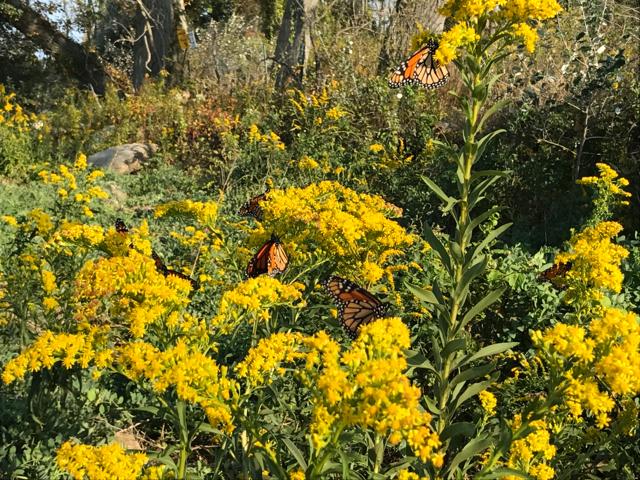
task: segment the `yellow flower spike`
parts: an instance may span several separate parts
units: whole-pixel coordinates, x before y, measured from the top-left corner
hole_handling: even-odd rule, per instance
[[[256,314],[255,320],[259,318],[265,321],[270,318],[268,310],[277,305],[288,305],[298,307],[304,290],[304,285],[299,283],[285,284],[274,278],[264,275],[248,279],[240,284],[234,289],[224,293],[219,305],[218,313],[212,321],[213,325],[225,332],[231,331],[246,314]]]
[[[182,200],[165,203],[157,206],[154,214],[157,219],[168,215],[184,215],[193,217],[203,226],[213,227],[216,221],[218,212],[218,204],[215,202],[200,202],[189,200]]]
[[[78,480],[126,480],[138,478],[148,458],[144,453],[127,454],[119,444],[110,444],[97,447],[79,444],[67,441],[57,451],[56,460],[59,467],[70,474],[73,479]]]

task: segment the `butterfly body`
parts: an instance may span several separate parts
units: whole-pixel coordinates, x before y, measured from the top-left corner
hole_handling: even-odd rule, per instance
[[[569,272],[573,266],[572,262],[568,262],[564,263],[557,263],[540,273],[540,278],[547,281],[551,282],[557,286],[561,286],[563,277]]]
[[[284,272],[288,266],[289,260],[288,256],[279,238],[273,233],[271,239],[265,242],[260,248],[247,265],[246,272],[247,277],[254,278],[263,274],[267,274],[272,277]]]
[[[199,289],[200,285],[198,281],[180,272],[167,268],[159,255],[152,249],[151,255],[153,260],[154,260],[156,269],[164,276],[173,275],[188,281],[191,283],[192,289],[194,291]],[[123,235],[128,234],[130,231],[122,219],[118,218],[115,222],[115,228],[117,232]],[[128,248],[134,248],[132,243]]]
[[[269,189],[263,193],[255,196],[251,198],[246,202],[242,205],[238,212],[239,216],[251,216],[257,220],[262,221],[263,211],[259,203],[267,199],[266,198],[269,191]]]
[[[389,305],[380,301],[372,294],[352,281],[339,277],[334,275],[322,283],[338,307],[341,323],[347,334],[353,338],[357,336],[361,327],[383,317],[387,312]]]
[[[406,85],[418,85],[428,89],[432,89],[439,88],[447,82],[449,77],[449,72],[446,66],[440,66],[434,55],[438,47],[438,43],[434,40],[429,40],[423,47],[411,54],[409,58],[400,64],[398,68],[394,71],[389,79],[388,83],[391,88],[396,88]]]

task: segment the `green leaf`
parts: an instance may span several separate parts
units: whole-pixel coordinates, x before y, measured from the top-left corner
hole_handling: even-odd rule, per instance
[[[457,375],[452,379],[450,383],[450,388],[461,382],[464,382],[478,378],[483,377],[492,372],[495,368],[495,362],[491,362],[486,364],[470,368],[463,371]]]
[[[469,209],[472,210],[483,197],[483,195],[486,191],[489,188],[502,177],[497,176],[489,177],[483,180],[475,187],[471,191],[469,195]]]
[[[415,350],[406,350],[406,360],[410,370],[415,369],[426,369],[431,371],[436,374],[438,373],[428,358],[419,351]]]
[[[491,231],[477,247],[473,251],[474,256],[480,253],[494,240],[510,227],[513,223],[507,223]]]
[[[476,438],[467,443],[463,449],[454,457],[449,466],[450,471],[453,472],[461,462],[465,461],[469,459],[491,446],[492,442],[491,440],[485,437],[479,437],[481,438]]]
[[[458,331],[462,329],[476,316],[481,313],[487,308],[499,299],[505,291],[506,287],[494,290],[489,293],[478,302],[470,309],[467,312],[460,323],[457,327]]]
[[[474,478],[481,480],[488,479],[486,480],[495,479],[501,479],[508,476],[514,476],[525,479],[533,480],[535,478],[521,471],[505,467],[501,467],[495,469],[489,473],[485,474],[481,473]]]
[[[503,352],[516,346],[520,342],[506,342],[504,343],[499,343],[490,345],[482,348],[475,353],[467,356],[455,367],[462,367],[475,361],[485,357],[498,354]]]
[[[294,443],[289,439],[283,436],[282,440],[285,445],[292,455],[296,460],[298,464],[303,470],[307,470],[308,467],[306,462],[302,453]]]
[[[429,244],[438,254],[443,264],[449,273],[451,273],[451,259],[444,246],[436,236],[430,226],[426,225],[424,229],[424,235],[426,240]]]
[[[467,401],[472,398],[476,395],[485,390],[490,386],[493,381],[492,379],[484,381],[475,383],[470,385],[456,398],[454,402],[454,406],[451,410],[452,414],[454,412]]]
[[[480,178],[487,177],[491,176],[504,177],[508,175],[510,171],[496,170],[482,170],[471,173],[471,181],[473,182]]]
[[[445,345],[440,354],[443,358],[446,358],[454,352],[463,350],[466,346],[466,339],[454,339]]]
[[[477,131],[481,130],[487,120],[492,116],[499,110],[509,103],[510,100],[504,99],[496,102],[488,109],[484,112],[477,125]]]
[[[487,220],[490,216],[502,209],[502,207],[496,206],[484,212],[471,220],[464,230],[462,231],[462,235],[465,242],[470,242],[472,234],[474,229],[483,222]]]
[[[427,185],[445,204],[449,204],[453,199],[448,195],[434,182],[429,178],[425,176],[421,176],[422,179]]]
[[[459,301],[459,303],[463,303],[460,301],[464,294],[465,295],[468,288],[471,282],[485,271],[487,264],[488,260],[486,256],[482,255],[478,257],[475,263],[470,267],[465,269],[462,278],[456,288],[454,295]]]
[[[469,437],[475,434],[476,428],[475,424],[470,422],[458,422],[449,425],[441,432],[439,436],[441,440],[445,440],[459,436],[464,436]]]
[[[432,414],[436,415],[440,415],[441,413],[440,409],[436,406],[436,404],[434,400],[426,396],[423,397],[423,398],[427,407],[427,408]]]
[[[477,150],[476,154],[475,163],[479,161],[483,155],[485,150],[491,141],[498,135],[507,131],[503,129],[499,129],[492,132],[486,135],[479,140],[477,144]]]
[[[424,302],[434,304],[438,304],[439,302],[435,295],[433,291],[421,288],[410,284],[405,282],[406,288],[415,296],[420,300]]]

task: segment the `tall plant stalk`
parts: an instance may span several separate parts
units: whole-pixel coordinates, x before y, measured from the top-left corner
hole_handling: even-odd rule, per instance
[[[514,51],[514,47],[522,40],[530,51],[538,35],[527,22],[551,18],[561,9],[554,1],[534,2],[522,9],[516,5],[500,10],[492,0],[487,0],[482,6],[475,4],[469,9],[463,1],[447,1],[443,7],[443,13],[456,19],[458,23],[442,35],[439,53],[434,56],[445,63],[454,59],[464,86],[463,92],[455,96],[465,119],[461,145],[438,144],[456,167],[457,195],[449,195],[431,179],[424,178],[425,183],[442,200],[443,209],[454,221],[456,229],[448,236],[437,236],[431,227],[427,227],[424,233],[446,270],[445,281],[431,285],[431,289],[409,287],[420,300],[431,305],[437,324],[430,351],[432,361],[427,360],[420,365],[433,375],[432,394],[424,399],[434,418],[434,428],[439,434],[446,460],[440,469],[430,465],[425,468],[432,478],[463,478],[472,467],[472,458],[488,449],[505,454],[515,432],[519,436],[527,432],[526,424],[513,433],[504,425],[507,434],[500,435],[488,430],[483,422],[473,423],[462,419],[461,408],[496,380],[495,363],[487,358],[513,348],[517,343],[491,344],[476,350],[467,345],[467,326],[502,295],[504,289],[492,290],[479,299],[471,295],[472,284],[486,272],[491,245],[511,224],[504,224],[486,233],[483,238],[474,237],[474,231],[498,211],[498,207],[482,208],[487,192],[506,172],[491,170],[476,170],[477,165],[491,141],[505,130],[483,131],[487,121],[505,103],[499,102],[488,105],[491,88],[498,77],[494,72],[496,65]],[[491,456],[491,468],[498,458]]]

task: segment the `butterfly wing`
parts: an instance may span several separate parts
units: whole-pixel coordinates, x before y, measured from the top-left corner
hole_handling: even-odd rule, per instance
[[[253,217],[258,220],[262,219],[263,212],[259,202],[266,200],[268,190],[263,193],[255,196],[250,199],[242,205],[238,212],[239,215],[244,216],[249,216]]]
[[[283,246],[276,237],[275,240],[269,249],[268,253],[267,270],[268,275],[272,277],[285,271],[289,263],[289,258]]]
[[[388,305],[381,302],[369,292],[355,283],[337,276],[333,276],[323,283],[323,284],[338,306],[343,327],[352,338],[356,337],[361,326],[368,324],[381,317],[387,312]]]
[[[123,234],[130,232],[128,228],[122,219],[118,218],[115,221],[115,226],[116,232]]]
[[[152,250],[152,259],[154,260],[156,269],[164,276],[166,277],[170,275],[173,275],[190,282],[193,291],[197,290],[201,287],[198,281],[183,273],[167,268],[160,256],[156,252]]]
[[[448,80],[449,76],[449,72],[446,66],[440,66],[438,62],[434,57],[438,44],[433,41],[429,41],[425,47],[427,53],[421,57],[417,63],[412,76],[413,83],[428,89],[433,89],[443,86]]]
[[[272,239],[265,242],[259,249],[249,262],[246,269],[246,275],[250,278],[254,278],[258,276],[269,272],[269,263],[270,251],[272,247],[276,242]]]
[[[414,73],[417,65],[424,55],[429,53],[429,49],[428,46],[424,46],[415,52],[407,59],[398,66],[391,75],[388,81],[389,88],[397,88],[401,86],[414,83]]]
[[[565,263],[558,263],[553,265],[541,273],[540,277],[544,280],[552,282],[556,286],[562,283],[562,278],[571,270],[572,266],[572,262],[567,262]]]

